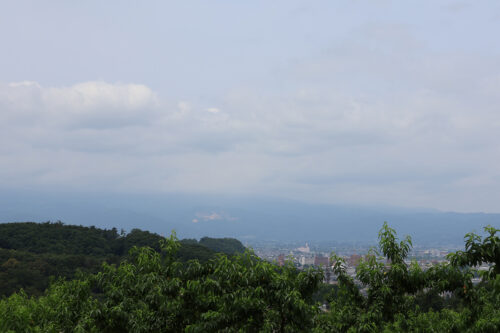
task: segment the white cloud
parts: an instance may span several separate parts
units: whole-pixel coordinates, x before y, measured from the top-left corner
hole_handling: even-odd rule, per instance
[[[211,108],[207,108],[206,111],[212,113],[219,113],[220,111],[219,109],[214,107],[209,107]]]
[[[157,98],[154,92],[144,85],[130,84],[114,84],[98,81],[80,83],[67,87],[45,87],[35,82],[26,81],[7,84],[0,87],[0,105],[3,109],[0,116],[11,121],[18,120],[20,126],[32,123],[48,126],[67,126],[75,128],[96,128],[117,127],[141,124],[151,111],[157,107]]]
[[[139,110],[153,106],[156,102],[156,96],[149,88],[143,85],[131,84],[111,84],[104,82],[97,81],[81,83],[68,87],[56,88],[52,87],[42,90],[42,98],[49,108],[64,109],[70,112],[87,112],[107,108],[123,112],[129,110]]]
[[[220,220],[231,221],[235,221],[238,219],[234,217],[233,217],[228,214],[224,212],[218,212],[220,213],[214,212],[208,212],[210,213],[202,212],[198,212],[197,214],[196,212],[196,216],[197,217],[192,220],[193,223],[197,223],[201,221],[216,221]]]

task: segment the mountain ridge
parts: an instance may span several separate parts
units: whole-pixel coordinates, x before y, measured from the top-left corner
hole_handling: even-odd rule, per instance
[[[385,220],[403,235],[410,234],[415,242],[426,244],[462,244],[464,235],[469,232],[481,232],[485,225],[500,226],[500,214],[492,213],[467,213],[443,212],[432,209],[377,206],[334,205],[305,203],[284,199],[236,196],[230,197],[218,196],[95,194],[46,195],[34,193],[27,195],[18,193],[17,195],[0,194],[0,221],[24,220],[47,221],[61,220],[69,224],[94,225],[105,228],[117,227],[129,230],[136,228],[145,229],[165,236],[175,229],[181,238],[226,237],[245,239],[315,241],[333,240],[338,241],[355,241],[375,243],[379,228]]]

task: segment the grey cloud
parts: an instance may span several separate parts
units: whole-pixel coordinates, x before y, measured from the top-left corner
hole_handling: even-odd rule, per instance
[[[481,109],[472,111],[470,102],[489,89],[494,89],[495,79],[485,79],[481,89],[469,91],[458,99],[441,91],[430,91],[405,87],[393,92],[393,96],[361,94],[332,90],[307,80],[290,91],[265,95],[247,91],[229,95],[218,103],[203,104],[191,102],[170,103],[147,87],[138,85],[128,86],[99,83],[93,88],[78,84],[65,88],[44,87],[33,83],[0,86],[0,128],[0,160],[3,166],[0,175],[0,184],[11,186],[22,184],[131,191],[171,191],[213,193],[238,193],[280,195],[298,199],[325,201],[369,202],[374,201],[399,205],[414,200],[416,205],[435,207],[436,199],[459,189],[475,188],[478,184],[490,181],[498,184],[498,150],[499,116],[489,104],[499,98],[489,92],[488,103],[479,103]],[[470,207],[494,206],[472,200]],[[208,108],[217,108],[218,112],[209,112]]]
[[[35,82],[27,82],[13,83],[0,86],[0,104],[3,110],[0,115],[10,122],[15,122],[19,125],[44,125],[49,127],[74,129],[85,128],[97,128],[101,129],[134,125],[140,125],[145,120],[155,107],[157,103],[157,97],[149,88],[143,85],[129,84],[111,84],[99,81],[82,83],[67,87],[44,87]]]

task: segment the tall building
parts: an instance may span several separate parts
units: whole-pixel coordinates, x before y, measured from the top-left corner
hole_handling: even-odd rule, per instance
[[[296,250],[296,251],[304,253],[310,253],[310,249],[308,245],[308,243],[306,243],[304,247],[298,247]]]

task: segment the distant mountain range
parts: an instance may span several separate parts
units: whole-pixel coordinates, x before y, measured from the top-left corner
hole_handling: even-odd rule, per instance
[[[500,228],[500,214],[443,212],[435,210],[399,208],[395,207],[330,205],[311,204],[274,198],[256,198],[239,196],[153,195],[95,194],[3,192],[0,196],[0,222],[60,220],[69,224],[93,225],[106,228],[116,227],[128,230],[135,228],[145,229],[164,235],[175,229],[181,238],[220,237],[234,237],[243,241],[255,239],[286,241],[301,241],[376,242],[378,232],[383,222],[387,221],[402,236],[409,234],[416,244],[463,244],[463,236],[470,231],[481,232],[483,226],[490,225]]]

